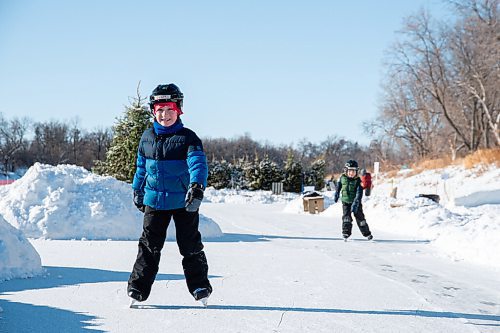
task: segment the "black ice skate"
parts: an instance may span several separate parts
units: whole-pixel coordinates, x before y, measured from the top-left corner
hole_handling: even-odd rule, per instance
[[[206,288],[197,288],[193,293],[195,300],[200,301],[206,308],[207,304],[208,298],[210,296],[211,292]]]
[[[343,234],[344,241],[347,242],[347,239],[351,236],[347,234]]]
[[[374,237],[370,234],[371,235],[367,236],[367,240],[372,240],[373,238]]]
[[[133,307],[136,303],[136,302],[140,302],[144,301],[144,299],[142,293],[138,290],[134,288],[129,288],[128,292],[128,296],[131,298],[130,301],[129,307]]]

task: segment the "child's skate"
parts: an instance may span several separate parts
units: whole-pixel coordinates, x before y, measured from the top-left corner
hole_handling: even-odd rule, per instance
[[[128,291],[128,295],[130,298],[130,300],[129,307],[132,308],[136,305],[137,302],[141,302],[144,300],[142,295],[140,291],[134,288],[130,288]]]
[[[209,297],[211,293],[210,292],[207,288],[197,288],[193,293],[195,300],[199,301],[204,305],[202,306],[207,307],[208,305],[208,297]]]

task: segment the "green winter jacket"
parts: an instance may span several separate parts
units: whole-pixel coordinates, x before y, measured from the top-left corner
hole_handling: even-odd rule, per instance
[[[352,203],[356,200],[360,202],[362,197],[363,191],[361,184],[361,181],[359,177],[350,178],[345,175],[342,175],[337,183],[336,194],[337,195],[341,193],[341,201],[344,203]]]

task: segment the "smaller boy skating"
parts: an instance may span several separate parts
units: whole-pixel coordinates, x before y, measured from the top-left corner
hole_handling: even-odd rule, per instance
[[[353,213],[361,233],[365,237],[369,240],[373,238],[363,212],[361,200],[363,195],[363,189],[361,185],[361,181],[358,175],[358,163],[354,160],[348,160],[345,164],[342,175],[337,183],[336,190],[334,197],[334,202],[337,203],[341,194],[341,199],[343,207],[342,226],[342,232],[344,240],[346,240],[351,236],[353,219],[351,215],[351,211]]]

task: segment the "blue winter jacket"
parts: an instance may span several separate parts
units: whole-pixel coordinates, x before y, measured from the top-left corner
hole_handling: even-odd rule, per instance
[[[206,187],[208,172],[206,158],[201,141],[193,131],[182,126],[175,133],[158,135],[153,128],[146,129],[140,140],[136,165],[137,167],[132,185],[133,189],[144,192],[144,204],[159,210],[169,210],[185,207],[185,196],[191,183],[199,183]]]

